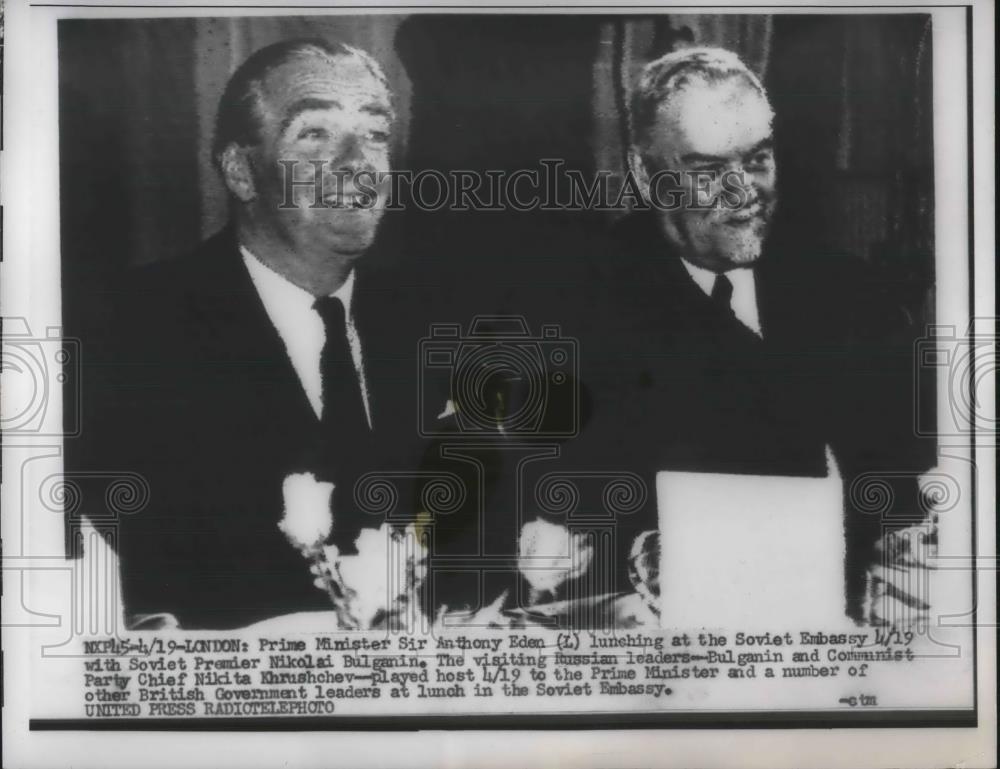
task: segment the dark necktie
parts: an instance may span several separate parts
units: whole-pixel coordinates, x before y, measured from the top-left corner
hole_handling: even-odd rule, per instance
[[[313,306],[323,320],[325,329],[325,343],[321,353],[320,366],[322,385],[322,407],[321,423],[324,433],[337,449],[336,456],[346,456],[360,448],[360,443],[365,440],[369,431],[359,379],[354,363],[348,339],[344,306],[337,297],[321,297],[316,300]]]
[[[734,314],[732,308],[731,303],[733,291],[733,286],[730,280],[725,275],[720,273],[716,277],[710,296],[713,305],[725,314]]]
[[[320,423],[320,455],[326,468],[320,472],[335,483],[334,524],[331,540],[346,554],[356,553],[354,541],[366,518],[353,502],[353,490],[359,473],[367,466],[371,434],[368,426],[358,373],[355,367],[347,335],[345,309],[339,298],[321,297],[312,305],[324,322],[325,341],[320,360],[323,405]]]

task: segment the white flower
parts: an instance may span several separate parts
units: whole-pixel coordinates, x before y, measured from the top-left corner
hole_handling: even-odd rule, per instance
[[[592,547],[578,534],[571,535],[566,527],[541,520],[535,520],[524,525],[519,541],[519,569],[534,591],[554,591],[567,580],[581,576],[589,565],[593,555]]]
[[[415,536],[414,527],[410,526],[402,533],[394,531],[387,523],[376,529],[363,529],[354,543],[359,553],[354,556],[340,556],[335,565],[343,582],[352,592],[351,609],[366,628],[375,623],[380,613],[390,613],[396,610],[401,597],[412,594],[422,581],[426,573],[426,552]],[[390,576],[394,581],[390,586]],[[412,548],[407,547],[412,542]]]
[[[327,482],[319,482],[312,473],[294,473],[287,476],[283,482],[284,514],[278,525],[280,529],[294,546],[304,551],[313,550],[321,546],[329,536],[332,529],[331,497],[334,490],[334,484]]]
[[[326,547],[326,562],[331,564],[331,577],[346,590],[351,613],[360,621],[362,627],[372,627],[388,615],[407,609],[406,603],[416,600],[417,591],[427,575],[427,552],[419,541],[414,526],[407,526],[405,531],[401,532],[384,523],[379,529],[362,529],[353,545],[358,549],[358,555],[343,555],[331,545]],[[317,588],[323,586],[322,579],[316,581]]]

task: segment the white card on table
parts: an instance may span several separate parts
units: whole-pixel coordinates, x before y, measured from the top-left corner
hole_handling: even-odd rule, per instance
[[[657,474],[657,498],[661,545],[660,582],[663,626],[677,627],[703,626],[752,627],[794,624],[798,627],[844,622],[844,561],[843,492],[840,478],[808,478],[663,471]]]

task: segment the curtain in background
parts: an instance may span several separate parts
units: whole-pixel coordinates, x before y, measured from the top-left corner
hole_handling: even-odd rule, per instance
[[[178,247],[197,243],[200,210],[196,161],[197,125],[190,119],[194,111],[194,21],[187,19],[156,20],[63,20],[59,22],[60,178],[61,224],[64,284],[78,276],[129,263],[154,262],[169,255]]]
[[[818,249],[833,253],[849,252],[868,261],[881,276],[892,300],[905,309],[914,325],[933,319],[932,294],[934,280],[932,88],[931,79],[930,17],[925,14],[898,15],[775,16],[767,84],[776,112],[777,158],[779,165],[780,220],[810,234]]]

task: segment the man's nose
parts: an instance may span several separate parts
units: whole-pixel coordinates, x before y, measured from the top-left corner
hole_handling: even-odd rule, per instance
[[[359,170],[366,165],[363,143],[360,135],[351,131],[344,136],[337,147],[333,161],[334,170],[351,172]]]
[[[748,207],[756,203],[760,196],[760,191],[754,174],[741,165],[736,165],[727,172],[730,176],[723,185],[739,195],[740,203],[740,208]]]

